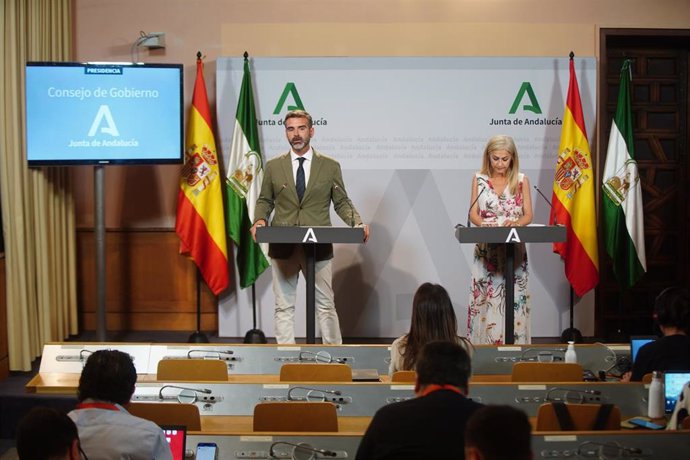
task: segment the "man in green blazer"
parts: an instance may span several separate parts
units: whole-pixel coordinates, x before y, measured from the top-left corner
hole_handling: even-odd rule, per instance
[[[314,134],[312,118],[305,110],[295,110],[286,114],[284,121],[287,139],[292,148],[289,152],[272,159],[266,163],[260,195],[256,203],[254,223],[251,230],[255,240],[256,227],[268,225],[270,213],[274,212],[271,226],[331,226],[330,215],[331,201],[336,212],[348,226],[363,226],[365,243],[369,236],[369,227],[363,224],[359,214],[348,197],[344,186],[340,165],[337,161],[312,149],[310,141]],[[269,255],[272,259],[275,306],[274,318],[277,343],[295,343],[294,330],[294,316],[298,275],[306,270],[306,261],[303,244],[269,244]],[[333,249],[331,244],[317,244],[315,252],[315,294],[316,312],[322,335],[323,344],[342,344],[342,339],[332,286],[332,267]]]

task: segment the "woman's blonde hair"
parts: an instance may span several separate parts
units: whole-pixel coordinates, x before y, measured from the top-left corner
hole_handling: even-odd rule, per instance
[[[500,150],[506,150],[511,156],[511,160],[507,175],[509,191],[515,196],[517,190],[519,170],[519,160],[517,148],[512,137],[505,135],[496,135],[489,139],[485,148],[483,158],[481,173],[490,177],[493,175],[493,169],[491,165],[490,157],[491,153]]]

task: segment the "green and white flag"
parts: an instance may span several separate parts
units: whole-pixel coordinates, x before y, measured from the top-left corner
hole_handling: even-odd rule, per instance
[[[263,160],[260,148],[248,58],[245,52],[243,78],[237,108],[236,119],[228,164],[225,190],[227,207],[227,221],[228,234],[236,246],[236,258],[241,288],[245,288],[252,285],[260,275],[269,265],[264,249],[252,239],[250,230],[254,217],[255,204],[258,196],[263,178]]]
[[[603,177],[602,195],[604,219],[604,236],[606,249],[613,262],[614,273],[620,285],[626,288],[632,287],[646,271],[646,263],[644,233],[643,206],[640,180],[634,155],[633,126],[630,91],[631,74],[630,61],[626,59],[621,70],[619,95],[615,117],[612,124]]]

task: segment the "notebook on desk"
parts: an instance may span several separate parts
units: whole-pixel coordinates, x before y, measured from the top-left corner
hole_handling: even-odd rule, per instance
[[[380,382],[380,377],[379,373],[377,369],[352,369],[352,377],[353,381],[364,382]]]
[[[648,343],[656,340],[658,338],[655,336],[648,335],[646,336],[631,336],[630,348],[631,352],[631,361],[634,362],[636,358],[638,352],[641,347]]]
[[[672,413],[675,407],[677,400],[681,393],[685,383],[690,382],[690,371],[666,371],[664,374],[664,386],[665,408],[665,413]]]
[[[172,457],[173,460],[185,460],[186,438],[186,427],[179,425],[160,425],[161,429],[164,431],[165,437],[171,449]]]

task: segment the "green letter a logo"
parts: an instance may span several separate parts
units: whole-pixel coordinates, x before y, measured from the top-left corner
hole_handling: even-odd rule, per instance
[[[515,114],[520,104],[526,93],[530,100],[530,105],[523,105],[522,110],[530,111],[537,114],[541,114],[542,112],[536,97],[530,83],[528,82],[523,82],[521,86],[509,112],[511,114]]]
[[[288,105],[287,107],[288,111],[297,110],[304,110],[304,107],[294,83],[288,82],[285,87],[281,96],[274,110],[273,114],[278,115],[281,111],[284,105],[289,94],[291,94],[295,105]]]

